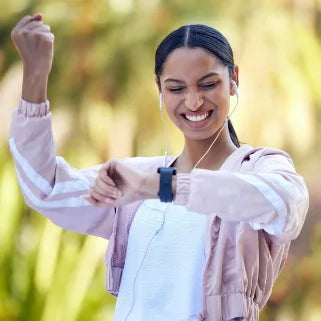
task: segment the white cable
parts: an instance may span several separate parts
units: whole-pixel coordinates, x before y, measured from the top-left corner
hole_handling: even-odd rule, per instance
[[[158,233],[163,229],[165,221],[167,211],[170,205],[170,203],[168,203],[165,210],[163,214],[163,220],[160,227],[158,229],[154,234],[150,240],[148,244],[144,254],[141,262],[134,279],[133,286],[133,297],[131,305],[127,314],[125,318],[125,321],[127,321],[128,318],[131,313],[134,306],[135,301],[136,289],[136,283],[138,276],[139,273],[142,267],[147,254],[149,248],[153,240]]]
[[[192,170],[196,168],[203,159],[208,153],[218,138],[228,120],[226,119],[223,124],[221,128],[213,141],[208,149],[198,161],[195,165]]]
[[[208,149],[199,160],[195,165],[193,168],[194,169],[196,168],[203,159],[208,153],[218,138],[220,134],[225,126],[225,125],[228,121],[235,110],[238,104],[238,94],[237,96],[237,101],[235,106],[232,111],[228,116],[227,119],[225,119],[223,124],[221,128],[211,144]]]
[[[164,132],[165,151],[164,158],[164,165],[162,166],[166,167],[167,162],[168,150],[168,145],[167,132],[165,118],[163,113],[162,104],[163,103],[162,98],[162,93],[160,93],[160,99],[159,104],[161,116],[163,124]]]

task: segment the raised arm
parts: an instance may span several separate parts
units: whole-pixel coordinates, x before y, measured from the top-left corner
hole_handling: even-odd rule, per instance
[[[69,165],[62,157],[56,157],[55,143],[52,135],[51,116],[47,99],[47,82],[51,66],[53,54],[53,37],[48,26],[41,23],[41,16],[37,15],[33,17],[27,16],[20,20],[12,32],[12,39],[23,61],[23,79],[22,98],[13,114],[9,144],[15,163],[20,186],[27,204],[50,219],[56,224],[64,228],[85,234],[90,234],[106,238],[111,235],[115,211],[113,207],[96,208],[92,206],[86,201],[80,198],[80,195],[88,193],[91,185],[97,176],[100,166],[85,170],[78,170]]]

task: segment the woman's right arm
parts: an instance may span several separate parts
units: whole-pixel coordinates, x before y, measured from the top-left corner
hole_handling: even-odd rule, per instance
[[[12,155],[14,159],[20,186],[27,204],[50,219],[56,224],[64,228],[84,234],[89,234],[107,238],[111,236],[115,212],[114,207],[93,207],[79,195],[88,194],[91,186],[97,176],[100,166],[85,170],[79,170],[72,167],[61,157],[56,157],[55,143],[52,135],[51,116],[47,99],[47,81],[51,66],[53,54],[53,37],[49,28],[42,24],[41,18],[27,16],[22,18],[12,32],[12,39],[22,59],[24,73],[22,91],[22,97],[17,108],[13,113],[9,143]]]

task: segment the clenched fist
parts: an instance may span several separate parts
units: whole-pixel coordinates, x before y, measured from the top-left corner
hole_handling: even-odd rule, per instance
[[[12,40],[16,47],[20,55],[23,62],[24,72],[31,73],[35,75],[48,75],[51,69],[53,57],[53,50],[54,36],[50,31],[49,25],[43,24],[41,13],[33,16],[25,16],[19,21],[12,31],[11,36]]]
[[[84,195],[81,197],[95,206],[112,206],[116,207],[122,205],[128,204],[139,200],[157,197],[151,192],[153,189],[151,184],[146,185],[148,178],[156,176],[156,188],[158,183],[158,174],[153,175],[148,173],[145,173],[131,166],[126,165],[120,160],[113,159],[103,165],[100,170],[94,184],[91,189],[90,195]]]

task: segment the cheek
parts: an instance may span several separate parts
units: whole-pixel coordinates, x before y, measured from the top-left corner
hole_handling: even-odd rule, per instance
[[[230,97],[229,90],[225,88],[221,88],[223,89],[215,91],[210,95],[207,95],[206,98],[210,101],[217,104],[221,109],[225,109],[229,107]]]
[[[183,99],[177,95],[178,96],[171,95],[169,96],[165,96],[164,99],[164,103],[169,114],[173,114],[174,113],[176,108],[181,104]]]

